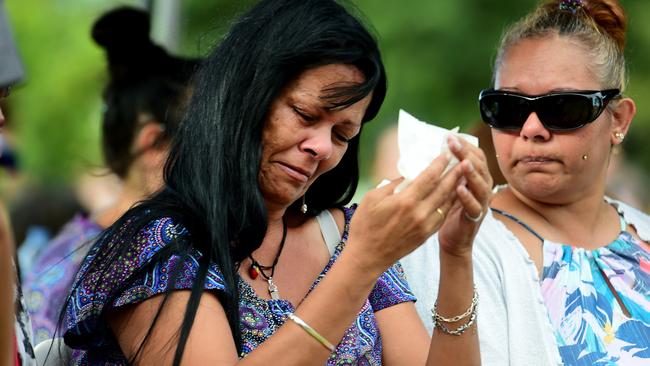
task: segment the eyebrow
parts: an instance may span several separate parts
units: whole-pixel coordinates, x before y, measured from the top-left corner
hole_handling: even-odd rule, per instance
[[[292,97],[288,98],[290,105],[301,110],[312,108],[316,108],[326,113],[333,111],[340,110],[344,110],[352,105],[332,106],[328,106],[328,103],[326,102],[326,98],[322,98],[320,95],[315,97],[321,102],[312,107],[308,106],[304,106],[305,102],[296,97]],[[348,119],[346,119],[339,122],[342,124],[360,128],[363,122],[356,123]],[[314,97],[312,94],[308,94],[309,97]]]
[[[341,121],[340,124],[347,125],[355,127],[360,127],[361,125],[361,123],[356,123],[348,119]]]

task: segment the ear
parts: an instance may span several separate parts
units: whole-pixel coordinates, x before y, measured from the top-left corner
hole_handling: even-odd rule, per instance
[[[622,143],[624,137],[627,133],[634,117],[636,113],[636,106],[634,102],[631,98],[623,98],[618,100],[612,111],[612,122],[610,132],[610,136],[612,145],[617,145]]]
[[[164,144],[161,143],[164,137],[164,132],[165,130],[163,125],[155,121],[151,121],[144,124],[137,133],[137,134],[134,140],[133,151],[137,154],[145,154],[151,150],[157,151],[158,150],[164,150]]]

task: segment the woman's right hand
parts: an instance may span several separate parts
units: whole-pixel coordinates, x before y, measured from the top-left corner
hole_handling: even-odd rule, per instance
[[[456,196],[456,188],[463,173],[459,164],[443,174],[449,162],[449,157],[443,154],[438,157],[407,187],[398,193],[394,193],[395,188],[403,181],[402,177],[383,187],[372,190],[366,194],[357,209],[351,221],[347,249],[357,250],[367,266],[382,272],[399,259],[415,249],[440,228]]]

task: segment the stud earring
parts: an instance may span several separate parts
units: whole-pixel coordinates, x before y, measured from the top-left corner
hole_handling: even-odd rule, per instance
[[[624,140],[625,136],[625,134],[621,132],[617,132],[614,134],[616,138],[622,141]]]
[[[499,154],[495,154],[495,156],[497,159],[501,157],[500,156]]]
[[[586,154],[582,156],[582,160],[588,160],[588,155]]]
[[[308,207],[306,203],[306,197],[305,199],[306,193],[302,198],[302,204],[300,210],[303,214],[306,214],[308,210]]]

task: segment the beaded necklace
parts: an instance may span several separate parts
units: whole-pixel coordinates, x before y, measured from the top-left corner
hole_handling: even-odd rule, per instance
[[[283,232],[279,250],[278,251],[273,262],[271,266],[266,266],[262,265],[258,262],[252,257],[252,253],[247,256],[251,260],[251,264],[248,270],[249,277],[254,280],[261,274],[264,279],[268,282],[268,291],[272,299],[276,300],[280,299],[279,292],[277,286],[273,281],[274,271],[285,244],[287,233],[287,225],[285,220],[283,218]],[[268,274],[264,271],[269,271],[268,270],[272,271]]]

